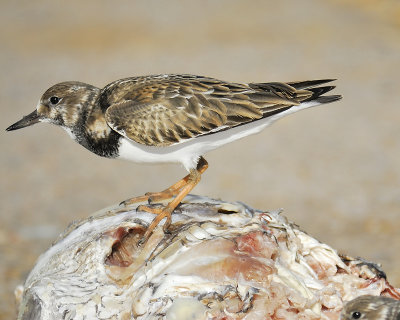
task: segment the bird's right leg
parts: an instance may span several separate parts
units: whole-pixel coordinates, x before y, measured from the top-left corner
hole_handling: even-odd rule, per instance
[[[145,195],[128,199],[122,202],[121,205],[130,205],[136,203],[148,201],[150,203],[172,198],[172,197],[177,195],[184,186],[186,186],[191,178],[191,174],[189,174],[174,184],[164,190],[160,192],[147,192]],[[197,171],[201,174],[206,170],[208,165],[204,158],[201,158],[197,167]]]
[[[202,157],[201,157],[198,164],[196,169],[191,169],[186,182],[179,190],[175,198],[164,207],[162,208],[157,208],[141,205],[136,209],[139,211],[143,211],[151,213],[157,215],[147,229],[141,241],[142,244],[147,241],[153,231],[164,218],[166,218],[163,228],[164,232],[167,232],[172,220],[172,214],[175,209],[182,201],[186,196],[199,182],[201,178],[202,173],[208,168],[208,164],[206,160]],[[186,177],[181,180],[182,182]]]

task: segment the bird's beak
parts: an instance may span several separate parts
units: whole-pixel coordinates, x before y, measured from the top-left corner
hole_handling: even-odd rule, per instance
[[[20,129],[25,127],[30,126],[39,122],[40,121],[40,117],[36,110],[34,110],[34,111],[26,116],[25,116],[20,120],[10,126],[6,129],[6,131],[10,131]]]

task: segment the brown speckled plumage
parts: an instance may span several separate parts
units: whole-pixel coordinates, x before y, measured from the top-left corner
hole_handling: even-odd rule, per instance
[[[260,119],[269,114],[281,111],[308,99],[315,93],[315,89],[296,89],[302,83],[278,83],[244,84],[230,83],[210,78],[187,75],[170,75],[169,77],[161,76],[130,78],[115,82],[104,89],[107,97],[106,101],[109,106],[106,110],[105,115],[107,122],[114,130],[138,143],[153,146],[168,146],[200,135],[233,127],[252,121]],[[307,85],[313,86],[330,80],[311,82]]]

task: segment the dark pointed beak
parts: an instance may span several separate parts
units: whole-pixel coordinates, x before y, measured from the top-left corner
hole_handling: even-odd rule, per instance
[[[25,127],[30,126],[39,122],[40,118],[40,117],[37,112],[37,110],[34,110],[34,111],[26,116],[25,115],[22,119],[8,127],[6,130],[6,131],[10,131],[20,129]]]

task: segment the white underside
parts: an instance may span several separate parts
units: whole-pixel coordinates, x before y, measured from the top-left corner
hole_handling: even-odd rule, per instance
[[[312,107],[321,104],[314,101],[310,101],[291,108],[285,111],[270,117],[226,130],[194,138],[181,143],[166,147],[153,147],[140,144],[126,138],[121,139],[121,144],[119,150],[119,158],[141,163],[181,163],[188,171],[196,167],[199,157],[210,151],[229,143],[247,136],[258,133],[275,121],[282,117],[306,108]]]

